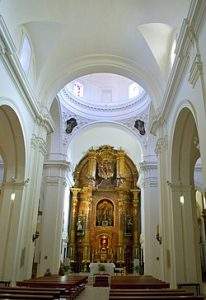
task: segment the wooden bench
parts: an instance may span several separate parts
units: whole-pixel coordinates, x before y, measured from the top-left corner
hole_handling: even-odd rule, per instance
[[[60,298],[61,294],[60,291],[53,290],[51,291],[39,291],[31,289],[26,289],[20,288],[22,289],[4,288],[6,289],[0,289],[0,295],[3,294],[7,293],[10,294],[17,294],[34,295],[40,295],[38,294],[44,295],[48,295],[52,296],[56,298]]]
[[[64,276],[54,275],[52,276],[44,277],[40,277],[36,279],[26,280],[22,282],[17,282],[17,285],[21,287],[34,288],[50,288],[57,289],[64,288],[64,292],[60,296],[66,297],[70,297],[70,299],[72,299],[76,297],[85,288],[85,284],[87,281],[88,276]]]
[[[0,299],[21,299],[21,300],[25,299],[29,299],[38,300],[36,299],[43,300],[50,300],[55,299],[54,296],[48,295],[40,295],[42,294],[34,295],[25,295],[24,293],[20,294],[10,293],[6,293],[4,294],[0,294]]]
[[[140,296],[132,295],[124,296],[116,295],[118,296],[111,295],[110,297],[109,295],[109,300],[204,300],[204,297],[202,296],[198,296],[182,295],[178,296],[174,295],[154,295],[156,296],[151,295],[147,296],[148,295]]]
[[[111,279],[111,288],[114,289],[155,289],[168,288],[170,287],[169,283],[164,282],[151,276],[123,276],[117,277],[119,276],[113,276]]]

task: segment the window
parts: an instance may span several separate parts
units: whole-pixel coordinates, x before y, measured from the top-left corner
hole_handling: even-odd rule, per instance
[[[133,98],[138,96],[139,92],[139,85],[137,83],[133,83],[129,85],[129,98]]]
[[[78,97],[83,97],[83,85],[81,83],[77,82],[75,82],[73,86],[73,94]]]
[[[171,66],[172,68],[175,59],[176,53],[175,55],[176,43],[176,38],[173,42],[171,50],[170,58]]]
[[[27,36],[25,36],[23,42],[20,54],[20,62],[23,69],[26,74],[28,73],[30,64],[31,56],[31,46],[29,40]]]

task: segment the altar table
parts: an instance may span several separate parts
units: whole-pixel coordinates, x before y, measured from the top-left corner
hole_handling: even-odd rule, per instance
[[[90,269],[90,273],[95,274],[100,273],[99,269],[99,265],[103,265],[105,267],[105,271],[103,272],[110,274],[114,275],[112,274],[114,274],[115,264],[113,263],[90,263],[89,267]]]

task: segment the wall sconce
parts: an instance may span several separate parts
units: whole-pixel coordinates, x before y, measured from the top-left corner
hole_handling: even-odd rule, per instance
[[[36,231],[32,236],[32,241],[34,242],[39,236],[40,235],[38,231]]]
[[[162,238],[159,233],[159,225],[157,225],[157,230],[155,238],[156,238],[156,240],[160,243],[158,244],[162,244]]]

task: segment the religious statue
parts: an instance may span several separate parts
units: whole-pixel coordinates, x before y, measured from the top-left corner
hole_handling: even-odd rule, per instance
[[[113,163],[107,160],[103,160],[103,161],[99,163],[98,168],[98,174],[100,178],[107,179],[112,178],[114,174],[114,169],[112,164]]]
[[[71,118],[67,120],[66,123],[66,130],[65,130],[67,134],[71,134],[75,126],[76,127],[77,126],[77,122],[75,118]]]
[[[106,200],[102,200],[97,204],[96,219],[96,225],[99,226],[113,226],[113,222],[114,218],[113,213],[114,215],[114,210],[113,205],[111,201],[104,199]]]
[[[81,216],[79,216],[77,222],[76,226],[77,230],[77,235],[81,236],[84,235],[83,221]]]
[[[126,229],[125,227],[126,231],[125,229],[125,234],[128,235],[132,234],[133,221],[131,216],[127,216],[126,219]]]
[[[146,131],[145,133],[145,125],[144,121],[143,121],[139,119],[135,121],[134,127],[138,130],[141,135],[145,135]]]

